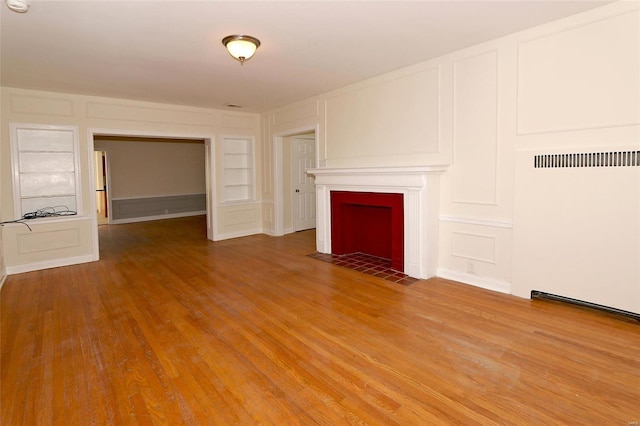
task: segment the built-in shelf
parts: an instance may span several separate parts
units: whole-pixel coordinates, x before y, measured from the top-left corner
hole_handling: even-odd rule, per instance
[[[224,137],[222,145],[223,161],[223,202],[228,202],[249,201],[255,199],[254,148],[254,142],[253,138],[245,137]]]

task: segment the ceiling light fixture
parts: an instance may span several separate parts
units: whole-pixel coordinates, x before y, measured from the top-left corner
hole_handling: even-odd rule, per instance
[[[30,5],[30,1],[28,0],[6,0],[6,4],[9,9],[15,12],[20,13],[26,13],[29,9]]]
[[[223,38],[222,43],[227,49],[231,56],[238,60],[243,66],[243,63],[254,55],[256,50],[261,44],[257,38],[246,35],[231,35]]]

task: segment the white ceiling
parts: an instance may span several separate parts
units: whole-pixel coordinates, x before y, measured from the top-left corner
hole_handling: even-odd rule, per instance
[[[5,86],[225,109],[228,104],[243,105],[242,111],[261,112],[514,32],[602,5],[607,1],[414,1],[181,1],[151,0],[125,1],[77,1],[33,0],[29,12],[21,15],[1,6],[1,85]],[[239,33],[253,35],[263,42],[254,57],[242,66],[228,55],[220,41],[224,36]]]

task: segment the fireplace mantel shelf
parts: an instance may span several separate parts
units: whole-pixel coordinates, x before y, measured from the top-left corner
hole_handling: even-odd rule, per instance
[[[415,174],[421,174],[431,172],[442,172],[447,169],[447,165],[434,165],[432,166],[407,166],[385,167],[368,167],[346,168],[321,168],[307,169],[307,173],[318,176],[319,175],[350,175],[357,174],[374,175],[378,174],[391,175],[406,174],[410,175]]]

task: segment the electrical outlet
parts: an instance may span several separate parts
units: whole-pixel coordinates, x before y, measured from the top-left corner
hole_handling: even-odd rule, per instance
[[[473,262],[469,261],[468,263],[467,261],[467,273],[471,274],[475,274],[475,268]]]

